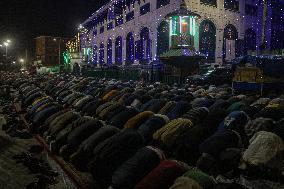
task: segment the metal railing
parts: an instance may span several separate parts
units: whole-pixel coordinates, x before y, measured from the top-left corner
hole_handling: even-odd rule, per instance
[[[144,73],[146,73],[144,77],[144,81],[149,82],[162,82],[170,84],[179,83],[179,84],[184,83],[185,79],[182,78],[178,76],[172,75],[165,75],[163,71],[157,69],[137,68],[117,68],[113,69],[94,68],[90,69],[82,70],[82,76],[87,77],[93,77],[111,79],[115,79],[125,81],[134,80],[132,81],[137,81],[142,80],[141,72],[143,69]]]

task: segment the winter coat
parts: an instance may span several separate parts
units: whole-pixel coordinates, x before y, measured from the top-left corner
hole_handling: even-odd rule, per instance
[[[185,173],[187,169],[179,164],[179,162],[171,160],[164,160],[160,162],[160,164],[147,175],[138,183],[136,185],[133,189],[167,189],[171,187],[174,183],[176,179],[177,178],[181,176]]]
[[[71,132],[68,135],[66,139],[66,145],[62,146],[60,150],[60,154],[65,160],[69,160],[69,158],[72,154],[76,152],[80,144],[94,133],[98,131],[103,125],[103,124],[101,121],[97,120],[92,120],[82,124]]]
[[[200,122],[206,118],[209,112],[208,108],[204,107],[200,107],[198,108],[194,108],[190,110],[181,117],[185,118],[191,120],[191,121],[194,125]]]
[[[136,154],[129,159],[125,162],[113,173],[112,178],[112,184],[111,184],[114,189],[131,189],[145,176],[157,166],[158,166],[161,160],[159,155],[155,151],[150,148],[146,147],[144,147],[137,151]]]
[[[154,113],[149,111],[145,111],[143,112],[142,112],[129,119],[124,125],[124,128],[131,128],[138,129],[146,120],[154,115]]]
[[[200,143],[199,149],[201,153],[206,153],[211,155],[214,157],[219,157],[220,152],[226,149],[227,148],[237,148],[242,146],[241,139],[238,133],[232,130],[219,130],[201,144]]]
[[[77,119],[79,116],[80,115],[76,112],[75,112],[69,111],[71,112],[67,112],[61,116],[60,117],[57,121],[57,122],[53,124],[52,122],[51,124],[48,131],[48,135],[52,137],[53,138],[55,138],[58,133],[63,129],[70,123]]]
[[[66,126],[66,128],[60,131],[56,137],[54,142],[51,143],[51,148],[52,152],[56,153],[57,155],[59,152],[59,150],[66,142],[67,137],[72,131],[73,130],[83,124],[92,120],[94,120],[90,117],[89,117],[83,116],[85,117],[80,117],[72,122]]]
[[[188,103],[184,101],[181,101],[177,103],[171,110],[167,115],[170,120],[176,119],[178,118],[187,112],[187,111],[191,109],[191,105]]]
[[[96,114],[97,116],[105,109],[110,106],[114,104],[114,102],[106,102],[104,103],[99,106],[98,107],[96,110]]]
[[[227,109],[229,107],[229,103],[225,100],[221,99],[219,99],[215,101],[213,105],[210,106],[209,110],[212,111],[213,111],[217,109]]]
[[[176,182],[168,189],[203,189],[203,187],[202,187],[194,180],[188,177],[185,177],[183,176],[178,178],[174,181]]]
[[[163,127],[155,132],[153,135],[153,139],[160,141],[164,144],[170,149],[174,148],[173,147],[173,146],[180,135],[185,132],[191,128],[193,124],[192,123],[189,119],[184,119],[181,118],[173,120]]]
[[[162,114],[166,115],[168,112],[169,114],[169,112],[176,104],[176,102],[174,101],[170,101],[168,102],[160,109],[158,113],[161,114]]]
[[[127,109],[119,113],[111,118],[110,123],[111,125],[116,127],[119,128],[123,128],[123,127],[127,121],[138,114],[139,112],[133,108],[125,108]]]
[[[209,112],[208,116],[199,124],[190,129],[186,132],[182,133],[178,139],[176,141],[174,151],[175,157],[179,160],[183,161],[191,165],[195,165],[197,161],[201,154],[200,155],[199,149],[199,145],[216,132],[219,125],[224,119],[226,115],[226,111],[221,109],[217,109],[210,112]]]
[[[281,166],[283,158],[283,153],[284,147],[282,139],[280,137],[273,133],[264,131],[260,131],[255,134],[250,140],[250,144],[248,148],[244,153],[243,156],[243,160],[249,164],[257,166],[262,165],[264,165],[273,168],[281,168]]]
[[[135,154],[137,150],[144,146],[144,140],[142,136],[137,132],[131,129],[127,129],[122,132],[117,134],[106,140],[102,142],[95,148],[93,152],[94,156],[92,161],[89,163],[88,167],[94,178],[100,182],[107,183],[111,183],[111,177],[114,171],[124,162]]]
[[[93,151],[96,146],[103,141],[111,137],[120,131],[118,128],[111,126],[102,126],[98,131],[94,133],[89,137],[83,141],[80,145],[78,149],[75,153],[71,155],[70,160],[75,166],[78,170],[81,170],[86,171],[87,169],[87,165],[92,158],[93,156]]]
[[[246,113],[241,111],[234,111],[236,112],[231,112],[224,120],[220,125],[218,129],[222,130],[223,129],[230,129],[235,131],[239,133],[242,138],[242,139],[244,143],[246,139],[245,134],[245,128],[246,124],[250,121],[250,119]]]
[[[43,124],[37,128],[36,126],[33,130],[32,128],[33,132],[38,133],[42,136],[43,136],[43,133],[48,130],[49,127],[51,122],[53,122],[56,118],[61,116],[65,113],[71,110],[67,109],[63,109],[53,114],[46,119],[44,123],[43,121]]]
[[[32,123],[33,121],[33,127],[37,127],[41,125],[48,117],[57,112],[60,111],[61,107],[59,105],[53,104],[52,105],[41,111],[36,113],[36,114],[33,118]]]
[[[155,113],[159,112],[160,109],[163,108],[164,104],[165,106],[166,100],[160,100],[156,102],[151,105],[147,108],[147,111],[151,111]]]
[[[117,103],[115,103],[111,105],[106,108],[100,112],[98,116],[99,116],[100,119],[105,120],[106,120],[106,118],[109,113],[110,112],[120,107],[121,107],[121,105]]]
[[[144,123],[139,127],[138,131],[144,138],[146,143],[148,143],[152,141],[153,139],[153,135],[157,130],[161,128],[169,122],[169,120],[165,115],[155,114],[155,115],[151,117]]]
[[[274,126],[274,121],[272,119],[266,118],[257,118],[257,119],[250,121],[245,127],[245,131],[246,135],[250,138],[256,133],[260,131],[264,131],[273,132]]]
[[[107,101],[113,96],[115,96],[118,92],[118,90],[112,90],[110,91],[102,97],[102,100]]]
[[[77,110],[81,110],[86,104],[94,99],[94,97],[89,95],[88,95],[84,97],[77,102],[74,106],[76,109]]]
[[[82,114],[90,116],[94,116],[96,113],[96,109],[104,102],[98,99],[95,99],[93,100],[92,101],[87,103],[82,109]]]
[[[190,178],[197,182],[201,187],[205,189],[209,189],[214,188],[215,183],[214,179],[205,173],[201,171],[197,170],[190,170],[183,174],[185,175],[182,176]]]

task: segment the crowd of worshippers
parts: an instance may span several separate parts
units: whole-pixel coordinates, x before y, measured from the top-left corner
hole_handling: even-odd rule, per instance
[[[182,189],[247,188],[250,182],[257,180],[250,188],[271,188],[275,185],[279,188],[283,187],[283,180],[284,97],[279,94],[270,94],[265,96],[253,95],[233,95],[230,86],[214,86],[170,85],[159,83],[147,84],[143,85],[135,81],[122,81],[61,75],[49,76],[20,76],[16,74],[7,74],[5,81],[19,90],[22,107],[26,112],[26,118],[30,123],[30,132],[41,135],[50,146],[53,153],[59,155],[66,161],[71,163],[79,171],[91,173],[96,182],[100,183],[102,188],[125,189]]]

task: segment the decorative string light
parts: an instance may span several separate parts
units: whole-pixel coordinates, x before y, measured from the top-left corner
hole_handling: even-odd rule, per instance
[[[99,41],[103,41],[111,33],[121,33],[124,37],[118,45],[114,47],[115,55],[114,62],[125,60],[131,62],[135,59],[148,61],[156,58],[156,54],[153,48],[161,47],[159,39],[159,30],[155,37],[148,35],[148,37],[140,35],[142,31],[137,32],[137,29],[129,26],[128,21],[136,27],[143,28],[137,20],[137,16],[152,13],[159,9],[162,10],[154,14],[153,21],[156,29],[166,15],[168,10],[176,10],[178,3],[167,0],[157,0],[154,6],[153,1],[145,0],[141,1],[133,0],[112,0],[97,11],[86,21],[82,24],[83,28],[80,31],[81,35],[80,40],[82,48],[92,45],[97,45]],[[194,38],[190,43],[199,42],[200,50],[206,51],[207,56],[221,56],[215,55],[217,38],[224,32],[223,42],[223,49],[220,54],[226,57],[226,41],[229,40],[229,45],[231,44],[233,49],[236,49],[236,55],[240,52],[241,48],[252,49],[252,44],[257,50],[259,47],[259,37],[263,31],[261,21],[263,20],[260,12],[263,11],[265,5],[261,0],[261,3],[256,2],[255,4],[247,2],[242,2],[238,0],[224,0],[224,4],[219,7],[216,0],[200,0],[200,7],[212,7],[218,8],[219,13],[217,15],[221,18],[223,24],[231,20],[231,25],[238,26],[237,32],[226,28],[219,30],[220,26],[214,28],[216,32],[210,33],[211,29],[207,32],[208,27],[203,28],[201,27],[199,18],[189,18],[188,22],[186,18],[180,17],[176,18],[180,20],[171,19],[169,25],[170,35],[179,35],[185,31],[189,26],[189,32]],[[273,21],[272,16],[268,18],[265,24],[268,31],[264,34],[270,36],[263,41],[268,44],[280,40],[276,36],[278,30],[269,26]],[[106,44],[107,59],[111,58],[113,63],[113,55],[110,55],[110,50],[112,46]],[[127,40],[127,36],[130,27],[134,31],[131,38]],[[269,0],[266,8],[271,12],[272,6]],[[119,54],[116,48],[120,49],[124,43],[126,51],[119,50]],[[169,43],[168,48],[172,43],[172,38],[168,37]],[[213,18],[213,23],[217,23],[215,16],[209,16]],[[185,34],[181,35],[183,40],[187,40]],[[248,33],[249,29],[256,33]],[[232,15],[238,15],[238,16],[231,19]],[[111,28],[111,23],[116,23]],[[283,19],[283,11],[280,19]],[[230,42],[230,40],[234,40],[234,44]],[[175,6],[175,8],[171,9],[170,6]],[[242,24],[244,29],[239,28]],[[127,48],[132,49],[129,53]],[[238,33],[245,33],[239,36]],[[197,48],[198,44],[193,44]],[[202,15],[208,15],[203,12]],[[245,39],[251,38],[250,41]],[[203,46],[207,43],[207,47]],[[113,36],[114,39],[118,36]],[[105,52],[99,49],[100,52]],[[101,55],[98,57],[105,57]],[[99,58],[101,63],[103,61]],[[96,32],[99,31],[100,35]]]

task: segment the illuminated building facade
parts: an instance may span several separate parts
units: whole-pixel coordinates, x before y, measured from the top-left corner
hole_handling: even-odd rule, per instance
[[[81,62],[80,51],[80,45],[79,34],[77,34],[74,38],[68,41],[67,40],[66,46],[66,50],[63,54],[63,56],[64,64],[66,68],[70,68],[71,71],[73,71],[74,66],[78,68]],[[89,58],[86,56],[84,56],[84,58]]]
[[[49,67],[54,66],[58,66],[63,63],[63,57],[61,56],[64,51],[66,50],[66,46],[65,45],[69,38],[56,37],[48,36],[42,36],[35,38],[35,53],[36,59],[34,62],[35,65],[40,66]]]
[[[86,63],[93,65],[100,65],[104,64],[113,65],[121,65],[144,64],[152,62],[159,59],[159,56],[166,52],[171,48],[186,48],[193,49],[202,53],[207,56],[207,61],[211,63],[219,63],[230,62],[236,57],[241,56],[252,50],[258,51],[262,48],[270,49],[271,39],[271,21],[272,13],[270,0],[265,1],[253,0],[112,0],[97,11],[80,26],[80,36],[82,60]],[[178,14],[183,4],[191,14],[185,16]]]

